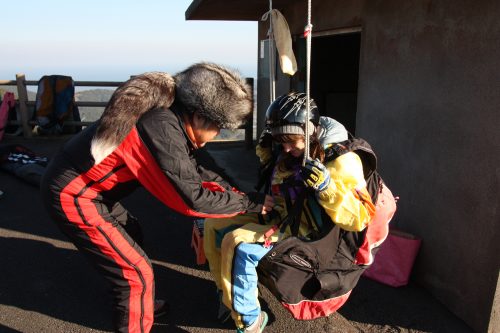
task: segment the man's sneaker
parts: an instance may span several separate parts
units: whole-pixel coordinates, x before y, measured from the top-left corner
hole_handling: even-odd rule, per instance
[[[154,304],[154,317],[157,318],[166,315],[169,311],[169,305],[165,300],[159,299],[155,299]]]
[[[266,312],[262,311],[261,311],[258,318],[257,319],[254,323],[244,328],[238,329],[237,328],[237,333],[259,333],[263,332],[265,327],[266,327],[268,320],[268,316]]]
[[[218,305],[217,318],[220,323],[224,323],[230,319],[231,317],[231,310],[223,303],[222,298],[222,291],[218,290],[217,292],[218,300]]]

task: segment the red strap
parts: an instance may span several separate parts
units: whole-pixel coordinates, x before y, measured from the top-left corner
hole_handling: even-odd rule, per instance
[[[264,244],[265,249],[270,247],[272,242],[271,241],[270,237],[278,230],[279,226],[278,224],[274,225],[264,234],[265,239]]]
[[[276,195],[279,195],[280,193],[280,186],[279,184],[275,184],[271,186],[271,192]]]

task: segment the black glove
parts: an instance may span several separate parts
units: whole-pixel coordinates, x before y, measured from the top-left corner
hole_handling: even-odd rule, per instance
[[[258,144],[263,148],[271,148],[272,146],[273,139],[270,128],[266,127],[261,134],[259,140]]]
[[[301,170],[301,176],[306,186],[310,187],[320,192],[327,188],[330,183],[330,174],[327,168],[317,159],[313,160],[309,158],[307,158],[305,165]]]

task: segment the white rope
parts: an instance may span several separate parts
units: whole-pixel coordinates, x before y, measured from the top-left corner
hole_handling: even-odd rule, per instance
[[[274,41],[274,37],[272,13],[273,8],[272,7],[272,0],[269,0],[269,29],[268,33],[269,39],[269,43],[268,47],[269,57],[270,83],[269,81],[270,89],[270,103],[274,102],[275,96],[275,62]]]
[[[306,111],[305,134],[305,149],[304,153],[303,166],[307,158],[309,158],[309,126],[310,104],[310,69],[311,47],[312,30],[311,17],[311,0],[308,0],[308,9],[307,24],[305,28],[304,34],[306,38]]]

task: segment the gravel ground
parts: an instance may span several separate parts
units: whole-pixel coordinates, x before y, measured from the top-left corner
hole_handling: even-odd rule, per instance
[[[111,322],[110,301],[106,283],[64,237],[50,220],[43,209],[37,188],[25,183],[9,174],[0,171],[0,190],[4,192],[0,200],[0,294],[0,332],[108,332],[112,330]],[[215,310],[215,290],[206,266],[196,266],[194,253],[190,247],[192,221],[167,209],[144,190],[139,190],[123,203],[142,222],[146,239],[145,250],[153,261],[155,270],[157,295],[168,300],[172,308],[171,313],[155,323],[152,332],[234,332],[232,325],[220,325],[214,320]],[[310,321],[295,321],[264,287],[260,287],[262,307],[270,313],[270,323],[265,332],[344,332],[448,332],[453,333],[472,332],[465,324],[454,316],[424,290],[413,284],[402,288],[391,288],[362,278],[346,305],[331,317]],[[209,147],[212,156],[238,183],[243,190],[250,190],[252,181],[240,181],[256,175],[256,159],[251,151],[246,150],[239,145],[231,144],[226,146],[216,145]],[[65,139],[36,138],[28,140],[20,138],[6,138],[2,143],[21,143],[39,154],[50,157]]]

